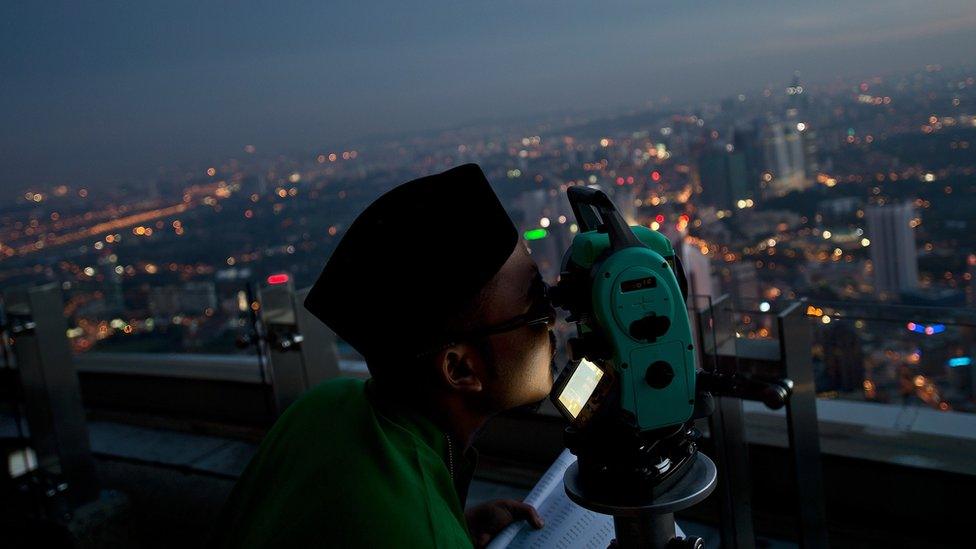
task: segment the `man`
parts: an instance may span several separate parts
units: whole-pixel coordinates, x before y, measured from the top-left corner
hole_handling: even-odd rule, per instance
[[[523,519],[540,528],[543,522],[534,509],[519,501],[499,500],[463,511],[474,464],[473,438],[488,418],[499,412],[543,400],[551,390],[555,313],[546,296],[546,287],[524,243],[478,165],[469,164],[398,186],[372,203],[348,229],[304,303],[307,308],[365,356],[372,378],[365,382],[340,378],[315,387],[286,411],[271,430],[232,493],[214,532],[219,545],[227,547],[445,547],[482,546],[509,523]]]

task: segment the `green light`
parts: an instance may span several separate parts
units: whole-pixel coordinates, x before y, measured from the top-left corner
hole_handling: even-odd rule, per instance
[[[542,228],[525,231],[523,235],[525,239],[530,241],[545,238],[548,234],[547,230]]]

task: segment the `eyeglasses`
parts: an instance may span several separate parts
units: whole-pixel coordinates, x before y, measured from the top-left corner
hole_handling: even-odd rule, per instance
[[[535,301],[529,311],[492,326],[485,327],[455,334],[449,337],[449,342],[437,347],[417,354],[417,358],[433,354],[463,341],[482,339],[489,336],[509,332],[524,327],[539,327],[543,326],[550,328],[554,325],[557,317],[555,310],[552,306],[549,297],[549,286],[542,283],[542,296]]]
[[[512,331],[520,328],[524,326],[550,326],[554,324],[556,319],[556,311],[549,302],[548,298],[544,298],[535,303],[530,310],[509,320],[490,327],[483,328],[470,331],[465,334],[468,339],[475,339]]]

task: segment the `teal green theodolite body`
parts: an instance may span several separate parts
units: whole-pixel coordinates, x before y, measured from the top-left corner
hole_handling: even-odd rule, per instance
[[[673,268],[674,250],[667,238],[658,232],[642,226],[632,226],[631,230],[646,247],[635,246],[619,250],[607,257],[603,254],[610,246],[608,234],[595,231],[582,232],[574,238],[570,259],[579,266],[593,269],[592,308],[596,321],[613,351],[610,367],[614,368],[620,380],[620,408],[633,415],[640,431],[644,431],[682,424],[691,417],[694,407],[696,371],[691,332],[686,307]],[[670,323],[665,331],[651,340],[631,335],[634,323],[650,316],[667,317]],[[580,325],[581,333],[594,330],[583,321]],[[672,377],[668,380],[668,367]]]

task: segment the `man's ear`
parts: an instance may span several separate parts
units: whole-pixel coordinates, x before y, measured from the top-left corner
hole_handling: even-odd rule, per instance
[[[477,350],[469,344],[458,344],[441,351],[438,355],[439,374],[442,381],[451,389],[462,392],[479,392],[483,389],[482,378],[484,370],[483,360]]]

